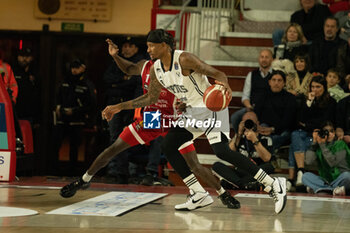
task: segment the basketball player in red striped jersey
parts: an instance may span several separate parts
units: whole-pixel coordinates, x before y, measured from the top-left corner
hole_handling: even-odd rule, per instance
[[[200,184],[194,175],[190,170],[189,166],[196,175],[207,181],[208,185],[216,189],[223,204],[229,208],[240,209],[240,203],[221,187],[218,180],[214,176],[209,169],[202,166],[199,162],[192,141],[188,141],[181,145],[178,149],[183,156],[179,156],[169,161],[172,166],[180,175],[192,194],[196,193],[200,197],[199,201],[189,204],[184,204],[176,205],[174,209],[181,210],[191,210],[203,207],[211,204],[213,200],[209,194]],[[81,178],[62,188],[60,194],[64,197],[70,197],[74,195],[78,189],[83,189],[88,188],[90,181],[94,174],[102,168],[115,156],[124,150],[135,145],[148,143],[159,136],[165,136],[170,128],[150,129],[144,129],[143,124],[143,119],[139,118],[133,123],[126,127],[114,143],[98,156],[86,173]],[[149,72],[154,62],[153,60],[142,60],[136,64],[124,59],[118,55],[119,48],[111,40],[107,39],[109,46],[109,53],[123,72],[129,75],[141,75],[144,94],[147,93],[150,83]],[[169,118],[169,120],[175,120],[176,114],[175,104],[176,100],[175,96],[166,89],[162,88],[159,99],[156,103],[144,108],[143,112],[153,112],[158,111],[162,113],[163,118]],[[173,44],[173,38],[169,33],[169,43]],[[181,176],[181,171],[185,171],[186,176]]]

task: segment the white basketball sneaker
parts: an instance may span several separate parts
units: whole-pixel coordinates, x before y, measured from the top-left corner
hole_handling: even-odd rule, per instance
[[[209,194],[208,192],[198,192],[194,193],[191,189],[190,191],[190,195],[189,195],[187,200],[185,203],[176,205],[175,208],[177,210],[193,210],[195,209],[204,207],[209,205],[213,203],[213,199],[212,198]]]
[[[277,177],[272,184],[272,188],[270,192],[270,194],[273,198],[275,202],[275,210],[276,214],[279,214],[283,210],[285,206],[287,201],[286,188],[286,178],[278,177]]]

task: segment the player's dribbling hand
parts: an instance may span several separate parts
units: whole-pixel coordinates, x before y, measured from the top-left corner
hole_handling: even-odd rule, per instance
[[[104,119],[108,121],[110,121],[116,113],[118,113],[122,110],[120,105],[118,104],[116,105],[110,105],[105,108],[102,112],[102,119]]]
[[[110,55],[113,56],[118,55],[119,49],[117,45],[113,43],[113,41],[112,40],[108,38],[107,40],[106,38],[106,41],[108,44],[109,45],[108,50]]]
[[[224,83],[217,80],[215,80],[215,83],[220,85],[224,86],[225,90],[225,94],[227,98],[230,102],[232,99],[232,91],[228,83]]]

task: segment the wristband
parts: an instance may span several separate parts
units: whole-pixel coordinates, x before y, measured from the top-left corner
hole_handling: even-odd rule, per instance
[[[256,146],[261,142],[258,140],[254,142],[253,145]]]

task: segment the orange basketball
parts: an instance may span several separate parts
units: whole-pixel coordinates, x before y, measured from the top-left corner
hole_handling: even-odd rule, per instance
[[[224,109],[229,105],[230,101],[230,97],[226,95],[225,94],[225,90],[224,86],[218,84],[214,84],[206,89],[203,96],[203,101],[208,109],[212,111],[220,111]]]

